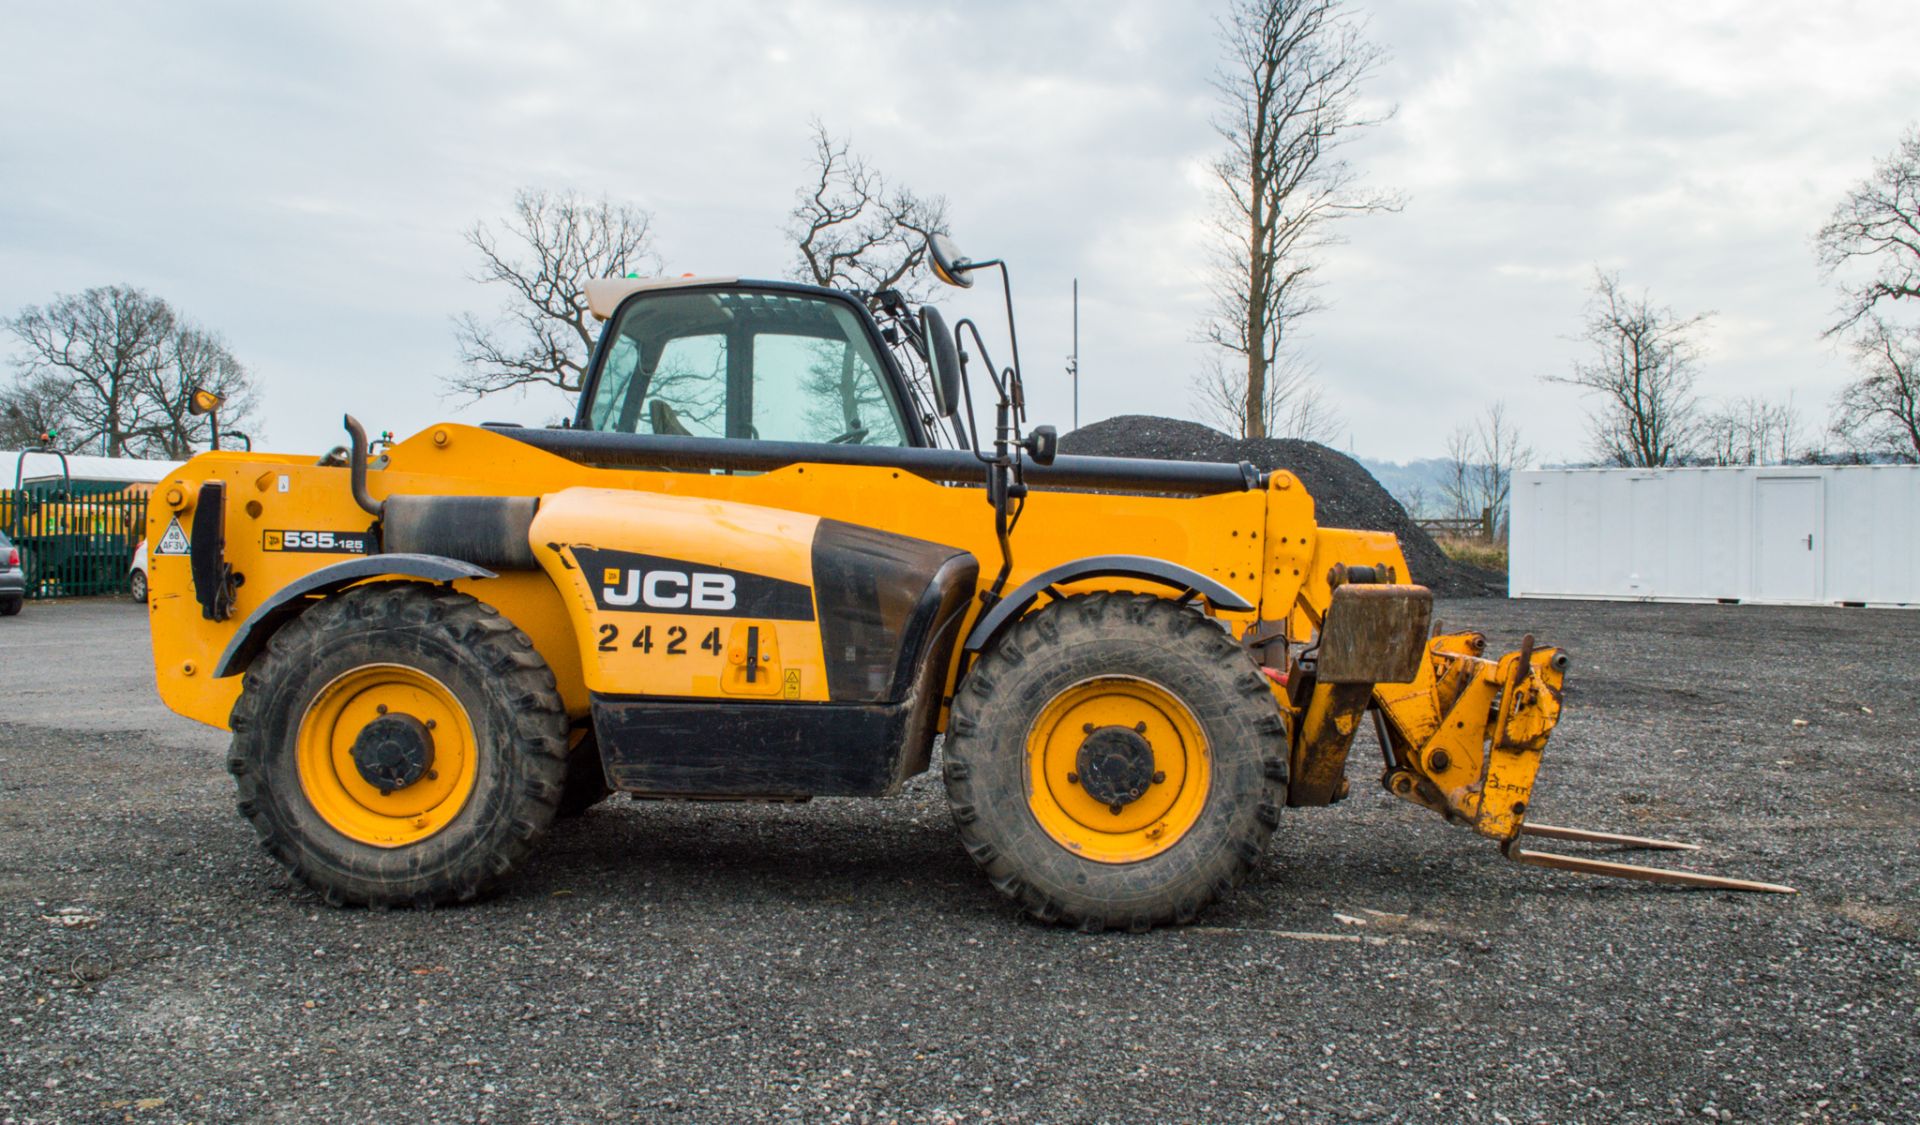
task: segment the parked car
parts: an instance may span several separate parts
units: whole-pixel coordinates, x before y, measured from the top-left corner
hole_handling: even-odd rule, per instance
[[[18,614],[24,605],[26,585],[20,552],[4,532],[0,532],[0,616],[10,616]]]
[[[148,552],[144,536],[138,543],[134,551],[128,575],[130,597],[135,601],[143,604],[147,602],[148,588],[147,574]]]

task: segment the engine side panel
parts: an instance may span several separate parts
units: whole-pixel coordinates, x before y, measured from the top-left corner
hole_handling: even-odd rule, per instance
[[[977,562],[959,549],[817,517],[726,501],[575,487],[545,497],[531,529],[535,553],[568,603],[608,777],[620,788],[644,793],[725,796],[872,795],[888,792],[926,763],[949,657],[977,577]]]
[[[732,698],[824,702],[831,698],[813,592],[812,548],[818,516],[714,500],[576,487],[545,497],[530,531],[535,555],[566,601],[588,690],[595,696],[645,696],[690,699]],[[747,649],[755,649],[751,674]]]

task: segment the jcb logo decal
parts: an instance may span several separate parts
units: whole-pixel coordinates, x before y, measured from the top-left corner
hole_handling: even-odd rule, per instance
[[[640,604],[656,609],[689,609],[697,611],[723,613],[733,610],[737,605],[736,578],[732,574],[702,571],[689,572],[665,569],[653,570],[606,568],[604,572],[602,598],[609,607],[630,607]]]
[[[573,548],[574,557],[599,609],[614,611],[750,617],[765,620],[811,621],[815,618],[812,591],[806,584],[704,563],[582,546]]]

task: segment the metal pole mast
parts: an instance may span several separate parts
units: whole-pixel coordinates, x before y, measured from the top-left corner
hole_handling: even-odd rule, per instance
[[[1072,294],[1072,327],[1073,351],[1069,359],[1068,370],[1072,377],[1073,389],[1073,426],[1076,431],[1079,427],[1079,416],[1078,412],[1079,398],[1078,309],[1078,284],[1077,277],[1073,279]]]

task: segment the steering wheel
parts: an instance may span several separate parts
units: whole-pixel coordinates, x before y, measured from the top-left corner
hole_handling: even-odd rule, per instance
[[[829,444],[862,444],[869,431],[865,426],[859,426],[829,439]]]

